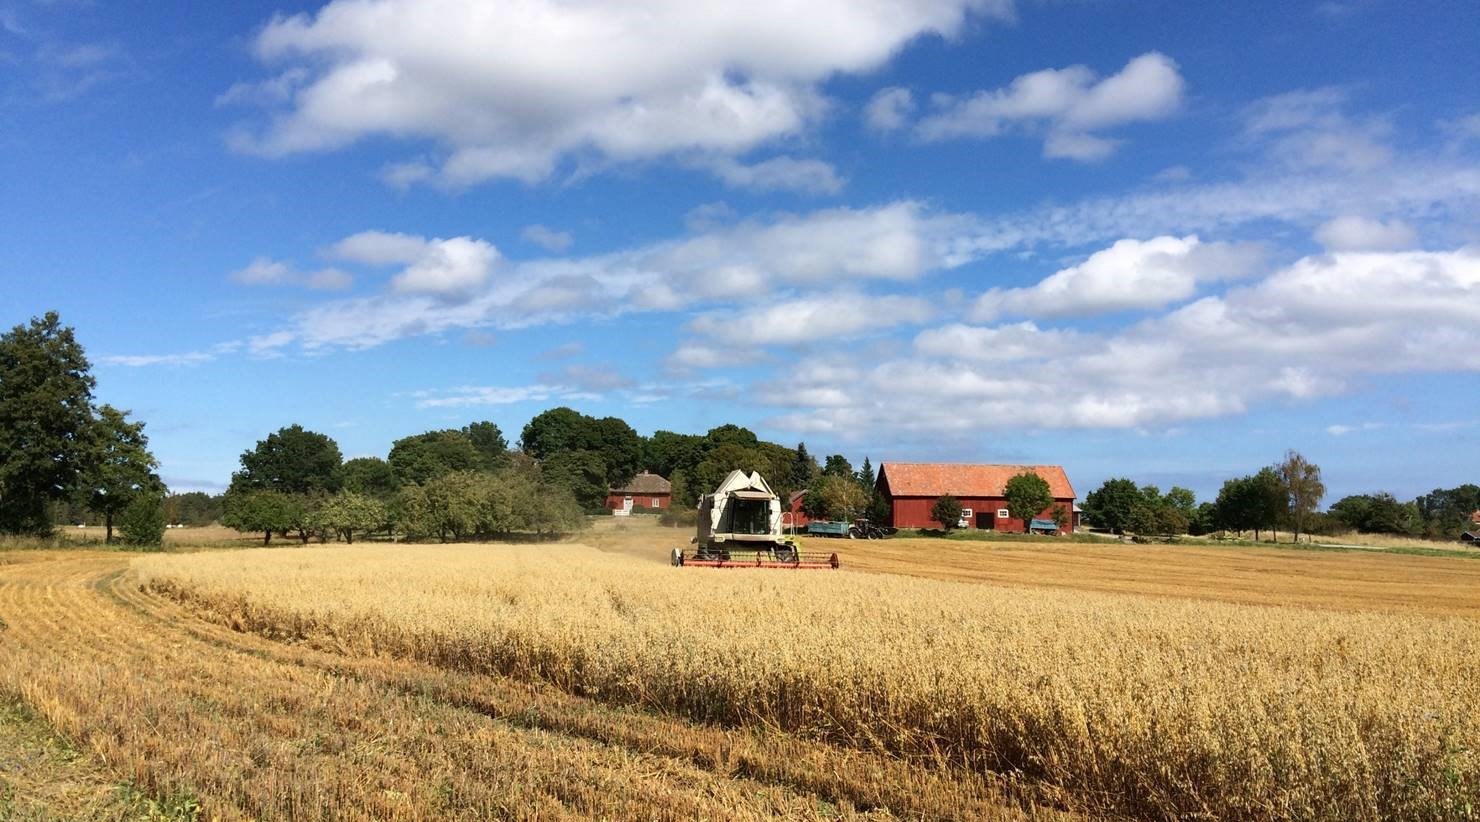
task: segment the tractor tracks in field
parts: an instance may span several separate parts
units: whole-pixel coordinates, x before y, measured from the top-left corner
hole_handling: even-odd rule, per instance
[[[1017,819],[1054,813],[1025,813],[998,784],[974,776],[910,767],[894,759],[763,732],[717,728],[605,705],[539,685],[380,657],[352,656],[302,644],[286,644],[231,629],[228,615],[199,615],[175,601],[139,589],[122,556],[72,556],[0,567],[0,650],[16,663],[0,673],[0,685],[18,693],[57,729],[96,755],[112,772],[158,796],[197,795],[211,817],[428,819],[435,818],[956,818]]]

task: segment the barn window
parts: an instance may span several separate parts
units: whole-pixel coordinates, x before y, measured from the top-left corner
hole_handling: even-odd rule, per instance
[[[660,498],[651,498],[649,507],[656,508],[660,507]]]
[[[997,509],[997,518],[1002,519],[1007,519],[1010,515],[1009,510],[1005,508]]]
[[[973,517],[973,509],[968,507],[963,507],[961,511],[961,520],[971,520]]]

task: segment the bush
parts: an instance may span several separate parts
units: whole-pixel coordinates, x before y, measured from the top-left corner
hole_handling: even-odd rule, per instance
[[[158,546],[162,544],[167,522],[162,498],[151,494],[140,494],[120,513],[118,524],[121,542],[131,546]]]
[[[943,531],[948,533],[957,527],[963,511],[962,505],[958,499],[950,495],[946,495],[939,498],[932,507],[931,514],[933,519],[939,522]]]

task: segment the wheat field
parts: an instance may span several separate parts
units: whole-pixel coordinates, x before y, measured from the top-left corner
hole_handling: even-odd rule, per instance
[[[677,569],[577,546],[552,546],[359,546],[147,557],[134,561],[140,584],[222,625],[339,653],[410,659],[460,673],[507,675],[612,704],[631,705],[718,727],[758,728],[914,763],[927,770],[983,775],[1023,785],[1069,811],[1158,819],[1474,819],[1480,797],[1480,719],[1473,711],[1480,671],[1480,622],[1457,617],[1321,611],[1130,595],[967,584],[848,572],[790,573]]]

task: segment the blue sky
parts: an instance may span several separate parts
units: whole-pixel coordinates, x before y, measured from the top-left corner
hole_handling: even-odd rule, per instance
[[[9,325],[54,308],[77,329],[94,362],[99,397],[142,418],[173,488],[221,489],[244,448],[293,421],[334,436],[347,456],[383,455],[398,436],[490,418],[512,438],[533,414],[558,404],[625,418],[643,433],[744,423],[768,438],[854,458],[1064,463],[1082,495],[1110,475],[1192,487],[1200,496],[1297,448],[1322,466],[1331,495],[1388,489],[1404,497],[1477,479],[1480,440],[1480,9],[1472,3],[1329,2],[1218,4],[962,0],[619,4],[559,2],[110,3],[0,0],[0,299]]]

